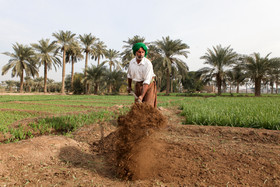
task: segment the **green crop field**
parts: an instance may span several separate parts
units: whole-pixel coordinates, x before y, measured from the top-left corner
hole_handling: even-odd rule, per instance
[[[42,134],[47,134],[56,131],[64,134],[73,132],[78,128],[83,126],[101,121],[108,121],[113,119],[117,119],[118,116],[127,112],[134,101],[133,96],[104,96],[82,95],[32,95],[12,96],[4,95],[0,97],[0,142],[11,141],[15,141]],[[229,97],[229,95],[222,97],[214,97],[214,95],[208,95],[212,97],[206,97],[202,95],[195,97],[185,97],[185,95],[175,95],[169,96],[158,96],[158,107],[176,107],[182,109],[182,114],[186,119],[185,124],[209,125],[216,126],[229,126],[244,127],[263,128],[275,130],[280,130],[280,97]]]
[[[280,130],[280,97],[242,97],[238,98],[230,97],[213,97],[209,98],[198,98],[186,99],[181,106],[183,110],[182,115],[186,116],[186,123],[189,124],[207,125],[216,126],[228,126],[241,127],[262,128],[276,130]]]

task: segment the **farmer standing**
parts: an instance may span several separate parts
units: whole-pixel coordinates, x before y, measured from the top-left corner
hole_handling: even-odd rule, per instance
[[[132,90],[131,86],[133,80],[135,83],[135,93],[138,98],[138,100],[149,104],[153,106],[154,107],[156,107],[157,103],[157,95],[156,88],[155,75],[153,70],[153,66],[151,62],[151,61],[146,58],[148,51],[147,46],[143,43],[137,43],[132,46],[133,54],[136,56],[130,61],[127,74],[128,82],[128,86],[127,91],[130,93]],[[135,103],[137,100],[136,98]]]

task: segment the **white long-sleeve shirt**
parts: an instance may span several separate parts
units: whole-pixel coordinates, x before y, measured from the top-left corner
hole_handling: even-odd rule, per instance
[[[155,75],[153,70],[153,66],[151,62],[147,58],[143,57],[143,58],[139,64],[137,63],[136,58],[134,58],[130,61],[127,74],[127,78],[129,78],[133,80],[134,81],[139,82],[143,81],[143,84],[150,84],[150,83],[152,79]]]

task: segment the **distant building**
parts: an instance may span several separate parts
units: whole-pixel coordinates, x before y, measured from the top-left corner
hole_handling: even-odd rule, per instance
[[[206,86],[205,86],[202,88],[202,92],[212,93],[216,93],[216,87],[213,85],[208,85]]]

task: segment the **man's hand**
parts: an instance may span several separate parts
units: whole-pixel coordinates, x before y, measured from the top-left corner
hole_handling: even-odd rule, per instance
[[[141,94],[138,98],[138,101],[142,102],[143,98],[143,96]]]
[[[127,87],[127,91],[129,94],[132,90],[132,88],[131,87]]]

